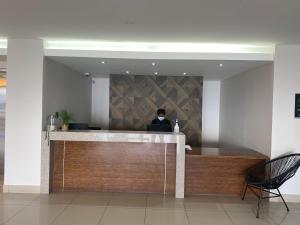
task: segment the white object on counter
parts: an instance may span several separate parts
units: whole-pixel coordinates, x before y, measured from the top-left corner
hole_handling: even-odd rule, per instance
[[[57,126],[55,125],[48,125],[48,131],[56,131],[57,130]]]
[[[178,123],[178,119],[176,119],[176,122],[174,127],[174,131],[175,133],[179,133],[180,131],[180,129]]]
[[[190,145],[185,145],[185,150],[192,151],[192,149]]]

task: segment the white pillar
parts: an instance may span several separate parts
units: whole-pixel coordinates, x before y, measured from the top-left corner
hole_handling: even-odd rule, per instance
[[[101,128],[105,130],[109,128],[109,92],[110,94],[109,86],[110,80],[108,75],[104,77],[95,78],[93,79],[92,90],[92,94],[91,115],[91,120],[94,125],[100,125]]]
[[[272,133],[272,145],[271,158],[276,157],[288,153],[300,153],[300,119],[294,117],[295,107],[295,94],[300,92],[300,45],[283,45],[276,47],[274,63],[274,75],[273,98],[273,110]],[[300,195],[300,170],[296,175],[282,186],[281,191],[283,194],[294,195]],[[289,202],[292,199],[286,198]]]
[[[42,108],[43,74],[43,44],[42,40],[20,39],[12,39],[8,41],[7,71],[7,93],[6,116],[5,154],[4,192],[39,192],[40,180],[41,154]]]

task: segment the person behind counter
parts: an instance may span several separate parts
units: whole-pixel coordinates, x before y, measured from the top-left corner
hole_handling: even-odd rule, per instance
[[[165,109],[158,109],[157,112],[157,118],[153,119],[150,126],[149,125],[148,130],[153,131],[165,131],[172,132],[171,124],[169,120],[165,118],[166,113]]]

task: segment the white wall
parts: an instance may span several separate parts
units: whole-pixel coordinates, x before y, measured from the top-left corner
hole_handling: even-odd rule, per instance
[[[109,127],[109,77],[108,75],[103,77],[93,78],[92,91],[92,96],[91,123],[95,125],[99,125],[102,129],[108,129]]]
[[[300,92],[300,46],[278,46],[275,51],[274,72],[273,120],[272,139],[272,158],[288,152],[293,152],[300,153],[300,119],[294,118],[295,102],[295,94]],[[289,194],[300,194],[300,170],[298,173],[281,188],[282,193]]]
[[[220,145],[225,147],[228,146],[234,146],[250,148],[260,152],[268,156],[271,154],[271,140],[272,118],[272,105],[273,83],[273,63],[268,64],[247,72],[238,75],[222,81],[221,86],[220,122]]]
[[[45,57],[44,64],[44,79],[43,102],[43,125],[44,129],[47,121],[47,117],[51,114],[53,114],[58,111],[65,110],[69,111],[73,116],[76,122],[83,122],[90,123],[91,107],[91,102],[92,84],[91,79],[69,68],[64,65]]]
[[[8,84],[7,91],[6,118],[5,153],[5,168],[4,185],[21,185],[38,187],[40,183],[41,145],[42,115],[43,62],[43,42],[40,40],[9,39],[8,42],[8,50],[7,67],[8,71],[7,80]]]
[[[219,124],[220,102],[220,81],[208,81],[204,80],[203,85],[203,94],[202,117],[202,146],[207,147],[218,147],[219,143]]]

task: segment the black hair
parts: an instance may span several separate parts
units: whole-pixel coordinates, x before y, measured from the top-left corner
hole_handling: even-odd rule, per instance
[[[166,113],[165,109],[164,109],[161,108],[157,110],[157,115],[163,114],[164,116]]]

